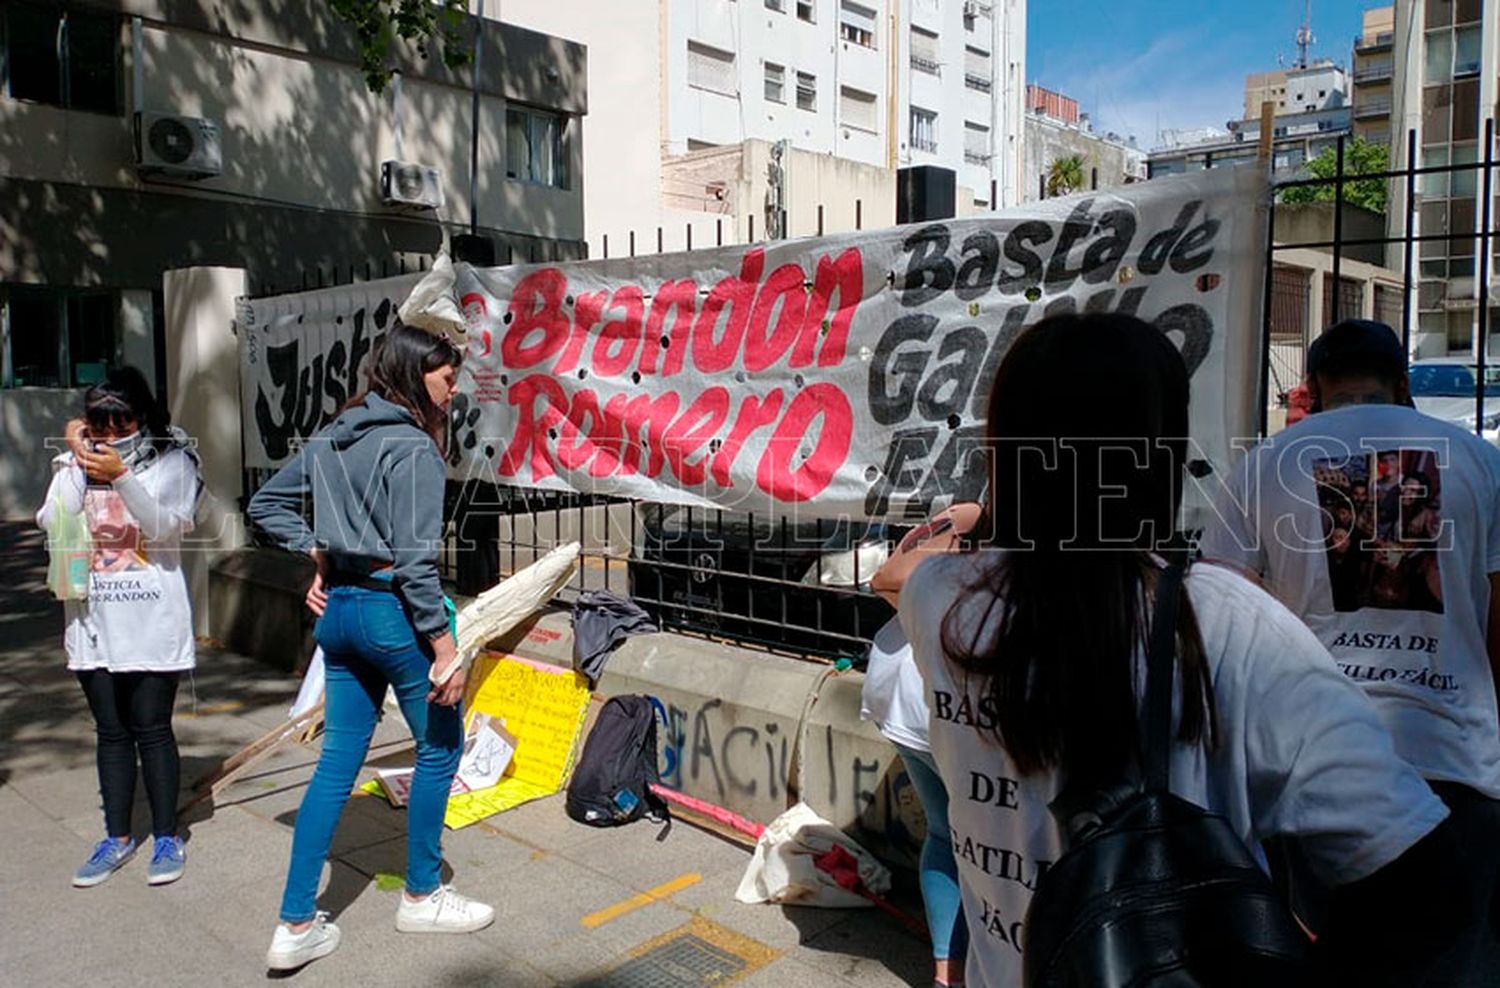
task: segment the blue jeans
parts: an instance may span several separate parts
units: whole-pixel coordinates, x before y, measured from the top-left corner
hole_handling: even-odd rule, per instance
[[[395,594],[345,586],[331,589],[327,608],[315,631],[326,663],[325,724],[321,756],[298,813],[280,919],[294,924],[314,918],[317,888],[335,828],[364,761],[388,684],[393,688],[416,744],[416,762],[408,806],[408,855],[405,889],[414,896],[430,893],[440,885],[441,833],[450,787],[462,754],[463,730],[460,709],[428,704],[430,657]]]
[[[963,912],[948,817],[948,794],[930,754],[896,744],[923,809],[927,831],[920,858],[920,883],[932,941],[934,959],[960,962],[966,957],[968,934]]]

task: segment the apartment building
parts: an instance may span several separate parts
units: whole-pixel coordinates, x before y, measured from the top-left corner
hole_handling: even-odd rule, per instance
[[[1494,117],[1500,85],[1500,5],[1474,0],[1399,0],[1394,7],[1392,144],[1398,168],[1407,165],[1407,133],[1415,131],[1418,167],[1470,164],[1482,160],[1485,121]],[[1483,213],[1479,195],[1483,179],[1475,170],[1421,175],[1417,180],[1414,226],[1418,235],[1449,234],[1453,240],[1425,240],[1418,245],[1418,280],[1414,342],[1420,355],[1473,351],[1477,340],[1480,292],[1476,236]],[[1392,233],[1399,234],[1406,216],[1405,189],[1395,182],[1390,218]],[[1496,299],[1495,265],[1489,264],[1489,297]],[[1490,308],[1489,323],[1493,326],[1498,310]]]
[[[1081,112],[1077,100],[1030,83],[1026,91],[1027,114],[1024,122],[1023,141],[1025,160],[1022,201],[1036,201],[1048,197],[1048,178],[1054,162],[1076,156],[1080,161],[1081,191],[1118,188],[1147,178],[1147,155],[1132,136],[1096,132],[1087,113]]]
[[[908,0],[666,0],[666,145],[673,155],[753,139],[790,141],[793,147],[886,168],[928,164],[951,168],[977,204],[992,207],[1017,200],[1020,178],[1020,130],[1025,31],[1025,0]]]
[[[1393,101],[1395,9],[1392,5],[1364,11],[1362,29],[1353,46],[1352,75],[1353,135],[1371,143],[1389,146],[1392,137],[1391,124]]]
[[[1352,133],[1348,74],[1341,65],[1325,59],[1290,69],[1247,76],[1244,92],[1244,118],[1227,122],[1224,131],[1188,132],[1151,151],[1148,161],[1149,175],[1155,177],[1253,160],[1259,151],[1261,103],[1268,101],[1275,103],[1272,139],[1274,166],[1277,170],[1296,168],[1335,145],[1339,137]]]
[[[377,99],[366,88],[352,31],[315,0],[284,4],[273,18],[249,7],[196,0],[81,0],[67,3],[0,0],[0,422],[6,454],[0,458],[0,518],[33,512],[49,478],[42,436],[53,435],[80,401],[80,391],[120,362],[139,366],[153,382],[165,381],[163,272],[177,267],[218,266],[245,269],[254,288],[292,290],[322,274],[413,269],[471,223],[517,256],[582,256],[581,117],[587,111],[585,49],[532,31],[485,20],[480,31],[478,175],[469,194],[473,70],[448,71],[438,59],[402,58],[402,80]]]

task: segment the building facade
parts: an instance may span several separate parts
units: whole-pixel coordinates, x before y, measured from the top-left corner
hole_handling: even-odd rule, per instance
[[[116,363],[138,365],[155,384],[164,381],[163,272],[194,265],[245,269],[253,291],[290,290],[337,270],[361,276],[419,266],[477,217],[479,231],[499,241],[501,256],[583,256],[581,117],[587,112],[585,52],[581,46],[489,20],[480,33],[478,173],[470,196],[471,68],[449,71],[437,59],[404,58],[402,80],[379,99],[366,90],[352,32],[313,0],[289,6],[274,17],[197,0],[116,0],[62,4],[0,0],[0,346],[4,350],[0,410],[6,453],[0,466],[0,517],[34,512],[47,480],[45,436],[56,435],[86,388]],[[388,204],[392,196],[438,202],[437,209]],[[391,188],[381,185],[387,160],[418,166],[395,169]]]
[[[975,204],[992,208],[1019,200],[1026,0],[746,0],[663,0],[665,13],[664,143],[669,156],[757,139],[889,169],[912,165],[939,165],[953,170]]]
[[[1389,146],[1392,138],[1391,121],[1393,102],[1395,7],[1387,6],[1364,11],[1361,34],[1353,42],[1352,73],[1353,134],[1371,143]]]
[[[1485,121],[1494,117],[1500,90],[1500,4],[1471,0],[1398,0],[1395,6],[1393,41],[1393,157],[1399,167],[1407,166],[1407,133],[1416,132],[1417,167],[1472,165],[1483,160]],[[1417,181],[1413,230],[1422,237],[1444,235],[1452,239],[1425,240],[1418,244],[1415,348],[1420,355],[1473,351],[1478,337],[1480,293],[1477,234],[1483,213],[1480,195],[1484,180],[1476,168],[1421,175]],[[1400,234],[1406,217],[1405,188],[1394,182],[1393,205],[1389,213],[1393,236]],[[1493,259],[1488,266],[1489,298],[1495,299],[1495,269]],[[1488,322],[1493,326],[1497,310],[1491,307]]]
[[[1257,156],[1261,129],[1260,108],[1263,101],[1276,104],[1272,139],[1275,170],[1296,168],[1337,144],[1338,138],[1352,133],[1352,115],[1349,100],[1349,78],[1343,67],[1326,59],[1300,67],[1247,76],[1244,94],[1245,117],[1227,123],[1225,132],[1187,133],[1152,150],[1147,164],[1151,178],[1251,160]]]
[[[1081,191],[1118,188],[1147,178],[1147,155],[1133,140],[1113,133],[1100,134],[1094,131],[1088,115],[1080,112],[1076,100],[1035,85],[1027,85],[1028,112],[1024,123],[1023,142],[1025,158],[1022,200],[1028,202],[1048,198],[1048,180],[1053,164],[1062,159],[1076,156],[1080,162]]]

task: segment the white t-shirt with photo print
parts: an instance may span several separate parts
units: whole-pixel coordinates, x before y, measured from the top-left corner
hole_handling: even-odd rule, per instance
[[[1308,629],[1267,593],[1226,568],[1199,564],[1185,578],[1207,656],[1217,717],[1218,743],[1211,752],[1200,746],[1177,745],[1170,766],[1172,792],[1224,817],[1247,846],[1274,835],[1295,835],[1318,879],[1334,885],[1360,880],[1394,860],[1446,817],[1448,811],[1411,767],[1399,759],[1369,700],[1334,665]],[[981,555],[934,556],[904,588],[898,611],[925,682],[931,752],[949,792],[949,820],[965,915],[972,934],[965,977],[969,985],[1004,988],[1021,985],[1025,917],[1038,882],[1063,851],[1063,837],[1048,807],[1061,788],[1057,773],[1022,776],[994,737],[991,709],[978,680],[954,672],[941,645],[944,618],[977,574]],[[956,618],[964,641],[983,630],[988,600],[977,595],[966,598]]]
[[[1500,572],[1500,451],[1468,431],[1401,405],[1361,405],[1315,414],[1262,443],[1243,458],[1222,490],[1199,545],[1205,558],[1240,564],[1261,575],[1271,591],[1308,624],[1347,676],[1366,689],[1395,737],[1397,750],[1429,779],[1458,782],[1500,799],[1500,711],[1486,645],[1490,574]]]

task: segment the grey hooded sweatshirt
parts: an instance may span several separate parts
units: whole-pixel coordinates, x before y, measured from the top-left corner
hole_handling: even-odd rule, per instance
[[[437,447],[406,409],[371,393],[362,405],[352,406],[315,436],[252,497],[247,509],[251,519],[288,549],[305,552],[315,547],[325,550],[334,564],[360,562],[366,567],[392,564],[394,589],[405,603],[417,632],[431,640],[449,629],[437,566],[443,531],[445,467]],[[310,494],[313,525],[309,528],[302,514]]]

